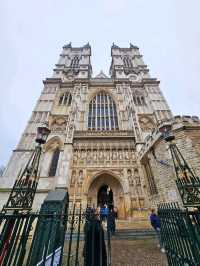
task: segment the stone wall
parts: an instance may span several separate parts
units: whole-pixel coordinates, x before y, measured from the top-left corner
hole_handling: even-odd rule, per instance
[[[158,204],[162,202],[170,202],[177,201],[181,204],[182,203],[175,182],[176,178],[173,163],[168,145],[163,139],[162,141],[161,135],[156,129],[152,134],[147,137],[145,144],[141,148],[139,155],[140,160],[143,166],[143,170],[144,172],[150,205],[155,207]],[[172,121],[174,136],[175,134],[175,141],[178,147],[186,160],[196,175],[200,175],[200,131],[200,123],[198,117],[182,116],[184,117],[176,116]],[[148,161],[152,171],[152,177],[156,183],[157,193],[151,193],[148,179],[146,171],[144,166],[147,164]]]

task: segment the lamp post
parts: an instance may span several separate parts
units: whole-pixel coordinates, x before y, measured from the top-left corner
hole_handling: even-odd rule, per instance
[[[185,159],[174,141],[175,137],[172,131],[172,125],[168,123],[164,123],[159,129],[161,133],[164,140],[168,143],[169,143],[169,147],[171,154],[176,174],[176,184],[182,200],[184,206],[187,207],[195,207],[200,208],[200,178],[196,176]]]
[[[42,150],[42,144],[46,143],[47,138],[50,133],[50,131],[47,126],[42,126],[37,128],[37,133],[35,141],[37,144],[31,156],[24,169],[19,175],[16,180],[10,194],[7,202],[4,206],[2,210],[2,212],[12,211],[16,214],[20,211],[29,211],[31,210],[36,191],[39,179],[38,172],[39,163]]]
[[[50,131],[47,126],[38,127],[35,141],[37,144],[32,154],[23,171],[19,175],[16,180],[10,194],[7,202],[4,206],[1,213],[2,214],[1,221],[5,221],[2,232],[0,244],[0,266],[4,265],[6,258],[7,253],[11,250],[15,242],[16,232],[21,230],[20,219],[23,221],[23,217],[31,210],[37,187],[39,178],[38,171],[39,163],[42,150],[42,146],[46,141]],[[7,214],[12,216],[6,218]]]

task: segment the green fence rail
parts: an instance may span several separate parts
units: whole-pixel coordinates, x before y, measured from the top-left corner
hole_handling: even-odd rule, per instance
[[[181,266],[185,265],[190,266],[196,266],[200,265],[200,212],[198,209],[191,211],[184,209],[180,208],[177,203],[163,203],[158,206],[158,214],[160,218],[161,222],[161,236],[162,242],[165,248],[168,260],[169,266]]]

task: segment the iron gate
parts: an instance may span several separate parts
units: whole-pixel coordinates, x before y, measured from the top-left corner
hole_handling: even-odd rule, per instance
[[[191,211],[186,210],[188,209],[181,209],[177,203],[164,203],[159,205],[158,212],[161,222],[161,238],[165,248],[168,261],[170,266],[172,265],[181,266],[185,265],[192,266],[196,266],[200,265],[200,213],[198,209]]]
[[[105,226],[100,217],[92,211],[82,210],[81,205],[77,206],[73,205],[72,208],[68,208],[67,201],[63,201],[64,195],[60,195],[62,199],[59,201],[52,191],[43,204],[39,213],[20,213],[14,214],[4,213],[0,213],[0,219],[1,223],[0,230],[0,266],[20,266],[24,265],[29,266],[55,265],[76,266],[86,265],[89,266],[111,266],[111,249],[110,232]],[[90,264],[86,263],[90,260]],[[106,254],[106,265],[105,259]]]

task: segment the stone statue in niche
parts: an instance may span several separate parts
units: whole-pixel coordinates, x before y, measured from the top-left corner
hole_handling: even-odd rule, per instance
[[[76,181],[76,171],[72,171],[71,180],[71,186],[75,186],[74,185]]]
[[[132,160],[135,160],[135,153],[132,151],[131,150]]]
[[[78,156],[79,162],[82,158],[82,153],[80,148],[78,151]]]
[[[74,130],[74,125],[70,125],[68,129],[67,140],[68,141],[72,141],[73,134]]]
[[[102,160],[103,159],[103,155],[102,148],[99,152],[99,159]]]
[[[117,152],[118,151],[114,150],[112,152],[112,158],[113,160],[117,160]]]
[[[127,171],[128,181],[130,186],[133,186],[134,185],[133,181],[132,172],[129,168]]]
[[[97,150],[94,150],[93,153],[93,157],[96,162],[97,159]]]
[[[87,150],[87,152],[86,157],[88,163],[91,159],[91,150]]]
[[[119,160],[123,160],[123,150],[119,150]]]
[[[110,150],[107,150],[105,151],[106,155],[106,160],[109,161],[110,161]]]
[[[84,160],[85,156],[85,151],[81,149],[80,152],[80,159],[83,160]]]
[[[134,169],[134,176],[136,181],[136,185],[141,185],[140,177],[139,174],[138,169]]]
[[[83,170],[81,170],[79,171],[78,184],[80,186],[82,186],[83,182]]]
[[[76,164],[78,157],[77,154],[78,156],[77,152],[78,154],[77,149],[74,153],[73,159]]]
[[[128,160],[129,160],[130,156],[129,158],[129,154],[128,150],[125,150],[125,159]]]

